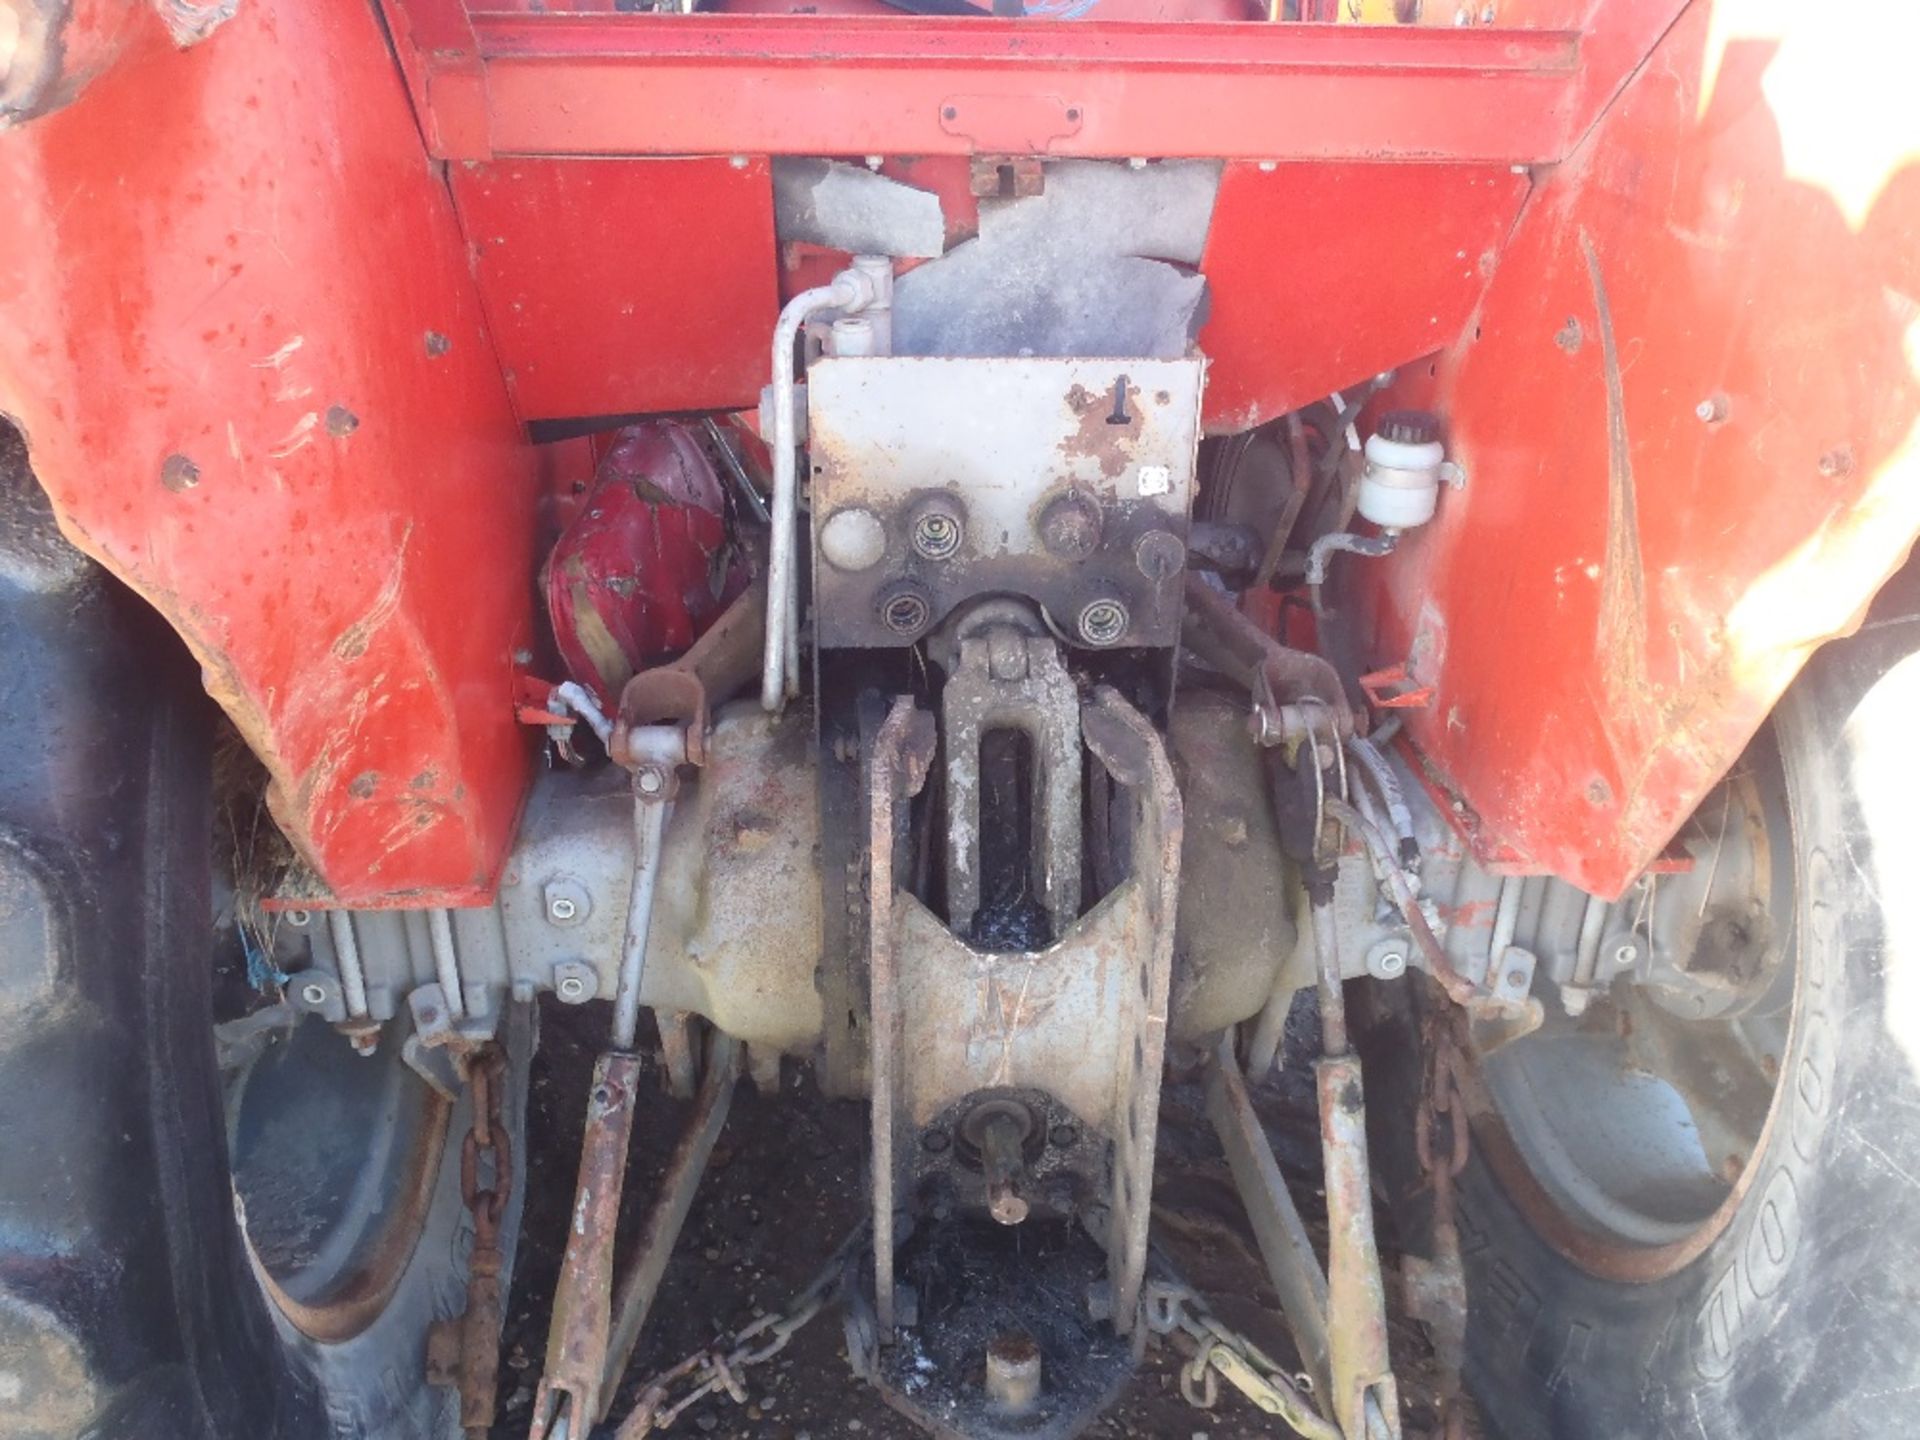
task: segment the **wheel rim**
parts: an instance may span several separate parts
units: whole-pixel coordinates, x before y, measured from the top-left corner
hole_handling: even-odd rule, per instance
[[[402,1026],[389,1023],[374,1056],[361,1056],[325,1024],[309,1018],[245,1067],[228,1094],[228,1131],[237,1206],[250,1258],[268,1296],[295,1327],[316,1340],[339,1342],[363,1331],[385,1309],[408,1267],[425,1225],[441,1170],[451,1106],[401,1059]]]
[[[1698,811],[1678,842],[1693,862],[1684,874],[1650,876],[1633,905],[1619,907],[1633,922],[1622,934],[1652,951],[1640,964],[1642,983],[1619,980],[1576,1018],[1547,1001],[1550,1019],[1538,1031],[1476,1058],[1467,1098],[1480,1151],[1540,1235],[1585,1269],[1614,1278],[1652,1281],[1687,1264],[1716,1239],[1735,1215],[1772,1122],[1799,989],[1793,934],[1793,839],[1779,752],[1764,736]]]

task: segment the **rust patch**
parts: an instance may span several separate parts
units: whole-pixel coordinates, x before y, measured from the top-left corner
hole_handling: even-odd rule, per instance
[[[1122,374],[1112,392],[1096,393],[1077,383],[1067,391],[1066,402],[1077,418],[1076,431],[1061,442],[1060,452],[1066,460],[1092,459],[1105,479],[1118,479],[1133,462],[1135,449],[1144,429],[1139,387]]]

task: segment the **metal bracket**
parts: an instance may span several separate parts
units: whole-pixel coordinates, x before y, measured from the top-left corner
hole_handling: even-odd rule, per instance
[[[967,139],[975,152],[1010,155],[1039,155],[1049,151],[1053,142],[1080,133],[1085,107],[1056,95],[1014,94],[988,95],[952,95],[940,101],[939,124],[945,133]]]

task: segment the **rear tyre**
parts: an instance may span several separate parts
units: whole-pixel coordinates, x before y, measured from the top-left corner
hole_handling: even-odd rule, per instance
[[[1790,834],[1790,1008],[1782,1012],[1776,1083],[1763,1101],[1750,1154],[1727,1152],[1721,1204],[1663,1193],[1669,1208],[1659,1227],[1606,1224],[1611,1198],[1578,1214],[1564,1202],[1570,1187],[1537,1162],[1543,1146],[1514,1142],[1519,1124],[1482,1065],[1469,1087],[1474,1156],[1458,1182],[1459,1221],[1470,1296],[1466,1380],[1491,1433],[1505,1438],[1698,1436],[1718,1440],[1802,1440],[1904,1431],[1906,1398],[1920,1393],[1920,934],[1920,913],[1905,902],[1920,875],[1920,765],[1913,743],[1920,706],[1920,587],[1910,573],[1890,584],[1859,635],[1819,652],[1770,722]],[[1373,1028],[1376,1152],[1409,1237],[1423,1235],[1430,1218],[1406,1127],[1418,1098],[1414,1013],[1402,996]],[[1613,1125],[1615,1096],[1596,1088],[1586,1121],[1563,1130],[1558,1154],[1576,1153]]]
[[[312,1020],[251,1062],[233,1110],[224,1104],[212,991],[212,711],[182,644],[152,611],[64,542],[15,432],[0,420],[0,873],[0,1436],[159,1440],[457,1436],[456,1399],[424,1382],[426,1326],[463,1307],[468,1226],[457,1174],[466,1106],[422,1105],[393,1032],[370,1061]],[[351,1159],[425,1145],[432,1163],[396,1172],[423,1175],[415,1226],[329,1224],[318,1190],[337,1182],[341,1217],[377,1213],[380,1182]],[[520,1157],[532,1018],[516,1007],[503,1116]],[[305,1113],[266,1101],[274,1080],[314,1083],[331,1072],[342,1086],[311,1095]],[[302,1274],[302,1244],[331,1234],[332,1275]],[[277,1234],[281,1275],[261,1258],[264,1232]],[[517,1234],[520,1174],[502,1240]],[[237,1188],[229,1154],[244,1161]]]

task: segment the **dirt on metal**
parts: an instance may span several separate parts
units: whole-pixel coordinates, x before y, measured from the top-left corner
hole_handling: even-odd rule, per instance
[[[863,1101],[828,1101],[818,1093],[809,1068],[788,1061],[777,1100],[742,1082],[633,1360],[609,1411],[616,1422],[634,1405],[641,1380],[790,1299],[864,1216],[869,1114]],[[492,1440],[525,1440],[573,1190],[583,1112],[578,1102],[605,1034],[601,1005],[569,1007],[544,999],[529,1109],[529,1181],[504,1342],[500,1402]],[[1290,1365],[1296,1357],[1206,1111],[1196,1056],[1189,1067],[1177,1064],[1162,1094],[1154,1211],[1155,1243],[1223,1320]],[[830,1311],[797,1335],[785,1354],[748,1376],[749,1404],[711,1398],[688,1412],[667,1434],[735,1440],[917,1440],[923,1433],[884,1404],[879,1391],[849,1376],[839,1319]],[[1085,1432],[1093,1440],[1271,1440],[1279,1423],[1227,1392],[1212,1413],[1192,1409],[1179,1396],[1179,1353],[1157,1340],[1118,1403]],[[1302,1004],[1288,1025],[1281,1072],[1249,1089],[1317,1247],[1326,1242],[1311,1062],[1320,1050],[1312,1005]],[[642,1078],[617,1254],[630,1255],[691,1105],[667,1099],[656,1056]],[[1410,1437],[1437,1428],[1432,1358],[1423,1329],[1394,1308],[1389,1338]],[[1398,1238],[1384,1209],[1376,1212],[1391,1303],[1397,1300]]]

